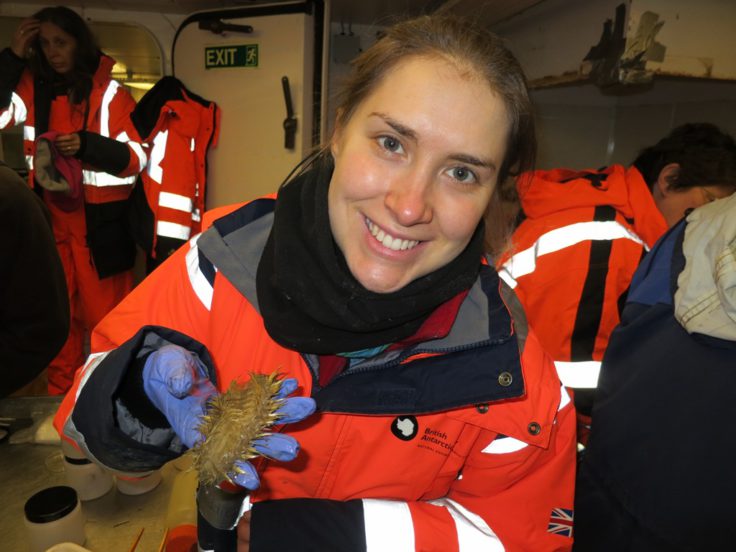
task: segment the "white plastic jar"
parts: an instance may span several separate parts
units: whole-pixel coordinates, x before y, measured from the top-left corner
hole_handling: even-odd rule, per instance
[[[68,484],[75,489],[81,501],[93,500],[102,496],[112,489],[114,482],[112,474],[90,460],[72,445],[63,440],[61,446],[64,458],[64,468]]]
[[[69,542],[83,545],[86,539],[84,528],[85,520],[76,491],[70,486],[56,486],[44,489],[31,496],[26,502],[24,508],[24,523],[27,529],[31,552],[44,552],[53,545],[64,542]]]

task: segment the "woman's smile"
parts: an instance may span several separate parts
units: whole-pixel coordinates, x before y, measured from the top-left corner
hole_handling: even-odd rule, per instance
[[[365,219],[367,227],[372,237],[384,247],[393,251],[403,251],[414,248],[421,242],[418,240],[403,239],[400,237],[394,236],[383,229],[368,218],[366,217]]]

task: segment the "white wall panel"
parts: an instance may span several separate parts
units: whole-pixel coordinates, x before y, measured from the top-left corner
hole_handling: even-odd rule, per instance
[[[232,17],[218,16],[225,24],[252,25],[254,31],[250,34],[227,31],[220,35],[199,28],[197,23],[184,24],[174,46],[174,74],[194,92],[217,103],[222,110],[219,145],[210,151],[206,203],[207,209],[250,199],[275,191],[289,172],[312,149],[313,110],[314,52],[313,16],[305,13],[287,13],[275,15],[259,15],[255,17]],[[258,67],[205,68],[205,48],[234,46],[258,45]],[[295,149],[285,149],[283,122],[287,116],[281,80],[284,75],[289,78],[294,112],[298,124]]]

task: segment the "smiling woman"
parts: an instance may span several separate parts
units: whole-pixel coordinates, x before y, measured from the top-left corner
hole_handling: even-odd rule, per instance
[[[333,138],[271,197],[208,213],[202,225],[208,229],[168,259],[95,329],[95,353],[57,415],[56,426],[99,462],[119,471],[138,472],[155,468],[204,439],[199,421],[210,411],[210,401],[234,382],[247,382],[253,373],[278,374],[312,415],[282,418],[292,435],[279,434],[279,446],[263,442],[255,448],[263,458],[243,463],[227,479],[245,489],[240,495],[224,494],[217,486],[200,488],[200,545],[202,549],[399,551],[570,550],[575,461],[573,409],[552,365],[526,324],[513,293],[501,282],[484,252],[484,228],[497,235],[497,220],[487,215],[503,180],[531,166],[535,143],[530,104],[522,70],[498,37],[464,19],[428,15],[398,24],[356,59],[340,103]],[[244,501],[236,511],[251,510],[240,519],[222,515],[235,496]]]

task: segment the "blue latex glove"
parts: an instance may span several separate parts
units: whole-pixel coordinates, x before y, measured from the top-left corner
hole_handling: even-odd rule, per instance
[[[179,346],[167,345],[150,354],[146,361],[143,371],[144,391],[153,404],[164,414],[174,431],[188,448],[192,448],[203,437],[197,430],[201,418],[206,412],[206,402],[218,392],[207,376],[206,368],[196,355]]]
[[[298,384],[296,379],[289,378],[283,380],[276,398],[281,399],[283,404],[275,411],[281,416],[277,422],[279,425],[301,421],[314,412],[316,408],[316,402],[310,397],[286,397],[296,390]],[[279,433],[273,433],[254,441],[254,448],[263,456],[280,461],[292,461],[299,452],[299,443],[291,436]],[[249,462],[245,461],[238,462],[234,465],[243,472],[231,474],[231,479],[240,486],[253,490],[257,489],[260,483],[259,478],[254,466]]]
[[[144,391],[155,406],[164,413],[172,428],[186,446],[191,448],[203,438],[197,430],[201,417],[205,414],[207,401],[218,392],[207,377],[205,367],[196,355],[177,345],[167,345],[148,356],[143,371]],[[276,412],[280,415],[277,424],[293,423],[304,419],[315,411],[316,405],[313,399],[306,397],[286,397],[296,390],[298,383],[294,378],[284,379],[276,397],[283,402]],[[299,444],[293,437],[275,432],[255,441],[254,448],[265,457],[281,461],[292,461],[299,452]],[[254,491],[260,484],[256,469],[249,461],[236,462],[236,466],[242,473],[231,474],[232,480],[239,485]]]

